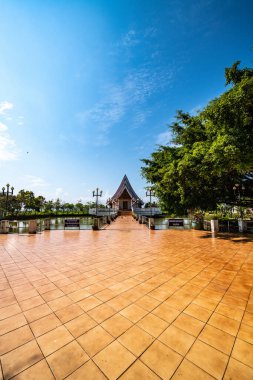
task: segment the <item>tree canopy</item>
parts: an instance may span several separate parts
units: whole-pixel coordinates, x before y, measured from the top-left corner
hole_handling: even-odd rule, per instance
[[[95,208],[96,204],[93,202],[88,202],[84,203],[80,200],[77,201],[77,203],[70,203],[62,201],[58,198],[55,200],[47,200],[41,195],[37,196],[31,191],[22,189],[15,195],[10,195],[7,202],[6,196],[1,191],[0,196],[0,218],[7,215],[10,217],[26,216],[35,214],[43,216],[43,215],[78,214],[88,214],[90,208]],[[106,207],[100,204],[99,207]]]
[[[181,111],[177,112],[176,119],[169,127],[172,134],[171,142],[165,146],[159,146],[157,150],[151,154],[151,158],[142,160],[145,165],[141,169],[143,177],[152,184],[163,208],[168,211],[183,213],[190,209],[201,208],[202,210],[215,209],[217,202],[235,202],[235,195],[233,189],[235,183],[241,183],[245,180],[247,195],[250,195],[252,182],[244,179],[250,177],[246,174],[252,172],[253,164],[253,69],[249,68],[240,69],[238,60],[232,67],[225,69],[226,84],[231,86],[228,90],[217,98],[209,102],[205,108],[194,115]]]

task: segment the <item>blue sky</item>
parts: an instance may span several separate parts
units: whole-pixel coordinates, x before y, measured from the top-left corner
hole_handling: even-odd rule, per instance
[[[193,112],[224,91],[224,68],[233,64],[235,60],[241,60],[243,65],[252,66],[253,50],[253,1],[221,0],[73,0],[69,1],[59,0],[0,0],[0,188],[8,182],[17,190],[29,189],[50,199],[58,197],[67,201],[92,200],[91,191],[97,187],[104,191],[104,200],[113,194],[125,173],[138,195],[145,199],[145,181],[140,177],[141,158],[147,158],[158,144],[165,144],[169,137],[167,125],[172,121],[177,109]]]

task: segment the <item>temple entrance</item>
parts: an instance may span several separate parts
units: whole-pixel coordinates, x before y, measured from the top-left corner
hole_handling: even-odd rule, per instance
[[[133,208],[137,207],[141,207],[143,205],[143,201],[139,198],[133,189],[126,175],[125,175],[122,180],[119,187],[116,192],[113,196],[109,201],[108,203],[110,207],[114,207],[125,212],[130,212]]]

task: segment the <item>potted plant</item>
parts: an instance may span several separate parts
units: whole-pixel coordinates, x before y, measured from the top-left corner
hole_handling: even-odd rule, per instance
[[[194,212],[192,216],[192,228],[196,230],[199,230],[203,228],[203,215],[204,215],[202,211],[198,210]]]

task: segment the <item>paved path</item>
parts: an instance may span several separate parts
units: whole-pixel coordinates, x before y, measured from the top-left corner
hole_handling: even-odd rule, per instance
[[[133,380],[178,379],[253,379],[253,243],[249,240],[239,238],[213,238],[208,233],[196,231],[150,231],[129,217],[119,218],[103,231],[49,231],[34,236],[0,235],[0,348],[2,377],[27,380],[76,379],[89,380],[112,379]]]

